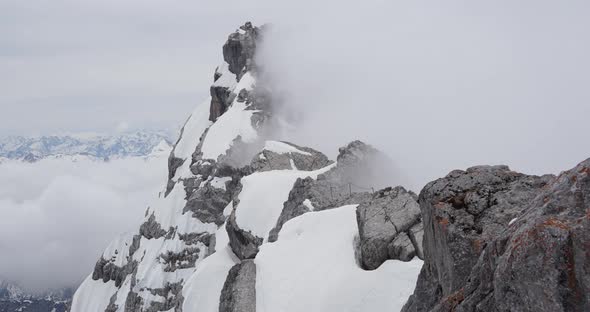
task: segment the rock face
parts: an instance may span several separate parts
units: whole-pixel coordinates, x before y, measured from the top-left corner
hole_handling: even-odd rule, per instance
[[[237,224],[236,219],[235,212],[232,212],[227,222],[226,229],[228,233],[230,246],[235,255],[242,260],[251,259],[255,257],[259,250],[259,246],[263,244],[263,238],[257,236],[253,234],[248,231],[243,229]]]
[[[364,268],[370,270],[376,269],[385,261],[391,259],[410,261],[422,247],[422,242],[415,239],[419,234],[419,226],[421,222],[420,209],[416,199],[416,195],[399,186],[395,188],[387,188],[377,192],[369,202],[362,203],[357,209],[357,220],[359,228],[361,262]],[[410,237],[414,237],[413,241]]]
[[[231,34],[223,47],[223,56],[225,63],[216,69],[214,76],[214,83],[210,89],[211,99],[209,121],[215,121],[225,112],[237,95],[241,96],[237,99],[243,101],[246,99],[246,90],[235,90],[239,93],[232,93],[232,88],[235,84],[242,77],[244,73],[254,69],[254,57],[258,38],[261,32],[258,27],[254,27],[249,21],[236,32]]]
[[[256,279],[256,266],[252,260],[246,260],[234,266],[229,272],[221,292],[219,312],[256,312],[256,289],[255,285]]]
[[[471,168],[466,171],[454,171],[444,178],[428,184],[421,193],[419,199],[424,221],[424,244],[425,262],[419,277],[414,294],[405,305],[403,311],[588,311],[590,307],[590,277],[588,248],[590,241],[590,159],[571,170],[563,173],[559,177],[547,176],[529,176],[511,171],[505,166]]]
[[[241,25],[239,31],[231,34],[223,47],[223,51],[224,61],[229,64],[229,71],[236,75],[239,79],[245,71],[252,69],[255,51],[256,51],[256,46],[259,34],[259,29],[253,26],[250,22],[246,22],[242,27]]]
[[[121,311],[129,312],[152,311],[183,311],[184,285],[203,261],[219,249],[224,251],[227,244],[217,242],[217,233],[225,230],[232,205],[232,200],[236,200],[240,190],[240,179],[257,169],[235,167],[237,157],[247,158],[249,153],[255,154],[260,151],[259,146],[264,140],[259,134],[269,113],[263,111],[266,98],[254,100],[256,83],[253,60],[259,29],[247,23],[230,36],[223,49],[225,62],[217,67],[211,89],[211,101],[197,107],[182,129],[180,135],[169,156],[168,180],[165,193],[146,211],[145,219],[136,233],[115,240],[96,263],[94,271],[80,286],[72,303],[72,311]],[[98,291],[104,298],[95,296]]]
[[[330,208],[353,204],[360,204],[371,200],[372,182],[371,177],[373,170],[371,162],[374,156],[380,153],[372,147],[360,141],[354,141],[339,149],[336,165],[325,173],[319,175],[316,179],[308,178],[298,179],[295,183],[288,199],[284,204],[283,209],[275,227],[270,231],[269,241],[276,241],[283,225],[291,219],[311,211],[321,211]],[[325,165],[329,163],[323,157],[316,157],[310,168],[316,168],[314,164],[321,163]]]
[[[266,171],[275,170],[294,169],[307,171],[311,171],[326,167],[332,163],[323,153],[310,148],[299,146],[289,142],[285,142],[269,141],[261,152],[255,155],[250,165],[252,171]]]

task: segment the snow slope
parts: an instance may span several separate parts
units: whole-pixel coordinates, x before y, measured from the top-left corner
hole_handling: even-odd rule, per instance
[[[263,245],[255,260],[257,267],[256,287],[257,301],[257,312],[348,312],[379,311],[399,311],[407,299],[412,294],[417,277],[422,265],[421,259],[408,262],[393,260],[388,261],[377,270],[367,271],[361,269],[355,260],[354,240],[358,233],[356,221],[356,204],[319,212],[308,213],[287,222],[284,226],[277,242]]]
[[[283,203],[288,199],[288,196],[296,180],[299,178],[311,177],[315,179],[318,175],[325,172],[335,166],[331,165],[315,171],[283,170],[276,170],[261,172],[257,172],[245,177],[241,179],[242,186],[242,190],[239,196],[240,201],[236,209],[236,220],[240,228],[249,231],[253,234],[266,240],[271,229],[274,227],[283,207]]]

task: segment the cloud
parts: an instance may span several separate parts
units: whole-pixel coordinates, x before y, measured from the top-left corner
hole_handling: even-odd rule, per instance
[[[154,199],[165,184],[166,174],[166,156],[146,159],[134,158],[114,160],[110,162],[96,162],[84,159],[73,162],[67,159],[50,159],[31,164],[19,162],[7,162],[0,165],[0,249],[3,255],[0,259],[0,277],[17,282],[33,290],[41,290],[74,286],[88,274],[104,249],[113,238],[123,232],[135,230],[140,223],[147,205]]]
[[[359,3],[326,3],[292,8],[290,16],[282,16],[266,39],[258,58],[283,102],[281,113],[290,117],[296,128],[282,138],[301,144],[309,144],[333,155],[338,147],[355,138],[365,140],[386,152],[412,181],[408,185],[417,191],[426,183],[455,169],[481,164],[507,164],[516,170],[538,174],[559,172],[590,156],[590,146],[584,143],[590,130],[587,117],[590,113],[590,95],[587,91],[590,44],[585,38],[590,34],[590,21],[584,16],[590,7],[587,2],[576,1],[567,6],[548,1],[497,1],[490,3],[451,1],[436,3],[389,1],[370,1]]]

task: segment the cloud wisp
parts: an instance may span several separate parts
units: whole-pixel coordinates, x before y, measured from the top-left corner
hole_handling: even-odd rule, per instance
[[[507,164],[516,170],[538,174],[559,172],[590,156],[590,146],[584,143],[590,128],[587,117],[590,113],[590,95],[587,91],[590,44],[585,38],[590,34],[590,22],[584,15],[590,8],[587,3],[578,1],[567,6],[547,1],[477,3],[457,1],[426,5],[421,3],[370,1],[356,4],[318,4],[313,11],[295,7],[289,16],[284,16],[267,36],[258,58],[276,89],[281,91],[282,113],[296,114],[294,131],[285,134],[284,138],[302,144],[308,144],[330,153],[354,138],[365,140],[388,154],[411,180],[407,185],[417,191],[426,183],[455,169],[481,164]]]

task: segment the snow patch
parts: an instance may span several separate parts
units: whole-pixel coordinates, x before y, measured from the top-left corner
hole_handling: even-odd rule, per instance
[[[333,164],[315,171],[277,170],[257,172],[243,178],[241,181],[243,187],[239,195],[240,200],[236,210],[236,223],[244,230],[249,231],[253,234],[266,240],[269,232],[275,225],[278,218],[283,208],[283,204],[288,198],[288,196],[296,180],[300,178],[310,177],[315,179],[318,175],[331,169],[335,165]]]
[[[246,110],[246,102],[238,102],[236,97],[225,113],[219,117],[215,123],[210,127],[201,148],[203,159],[212,159],[217,160],[219,156],[225,154],[238,136],[241,137],[242,141],[248,143],[253,142],[258,136],[256,130],[252,127],[251,117],[255,110]],[[234,90],[238,92],[243,89],[251,90],[256,80],[247,72],[236,86]]]
[[[181,167],[177,169],[175,177],[177,179],[191,176],[190,167],[192,156],[203,132],[211,125],[211,121],[209,121],[209,108],[211,97],[209,98],[201,104],[197,106],[185,124],[183,128],[181,136],[175,147],[173,152],[175,157],[185,160]]]
[[[312,155],[311,153],[303,151],[289,144],[283,142],[277,141],[266,141],[264,148],[264,150],[267,150],[278,154],[297,153],[310,156]]]
[[[183,305],[183,311],[188,312],[219,312],[219,301],[220,295],[229,270],[240,261],[233,253],[228,245],[229,240],[224,223],[216,233],[216,239],[217,251],[213,254],[202,261],[193,275],[188,280],[183,289],[183,295],[185,298]]]
[[[315,209],[315,208],[309,199],[305,199],[302,204],[307,207],[310,211],[314,211]]]
[[[232,180],[232,178],[230,177],[215,177],[210,181],[210,185],[213,187],[221,189],[226,190],[226,183]]]
[[[87,277],[77,290],[72,302],[71,311],[98,312],[104,312],[109,302],[104,298],[110,298],[118,289],[115,285],[115,281],[110,281],[106,283],[93,281],[92,274]]]
[[[422,266],[422,261],[414,260],[409,262],[387,261],[375,271],[363,271],[355,261],[354,240],[358,233],[356,218],[356,205],[349,205],[329,210],[305,214],[289,221],[283,226],[279,240],[275,243],[262,245],[260,251],[254,261],[257,267],[256,288],[257,312],[287,311],[292,312],[346,312],[377,311],[399,311],[414,289],[418,274]]]

